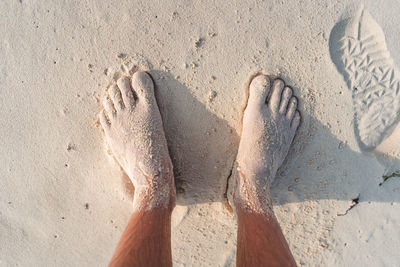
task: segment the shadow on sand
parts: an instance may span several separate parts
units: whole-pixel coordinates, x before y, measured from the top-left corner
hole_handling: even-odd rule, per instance
[[[239,139],[236,129],[232,128],[227,121],[214,115],[208,107],[193,96],[188,88],[173,77],[170,73],[152,69],[151,74],[156,84],[156,96],[161,112],[171,157],[174,165],[175,178],[178,197],[177,204],[182,205],[211,202],[226,202],[225,194],[227,183],[236,155]],[[300,111],[302,112],[303,120],[290,151],[288,157],[279,171],[272,188],[272,194],[275,205],[313,200],[342,200],[349,201],[358,197],[360,202],[400,202],[399,183],[394,177],[381,185],[383,169],[373,157],[352,150],[341,140],[336,137],[307,111],[303,111],[300,98]]]

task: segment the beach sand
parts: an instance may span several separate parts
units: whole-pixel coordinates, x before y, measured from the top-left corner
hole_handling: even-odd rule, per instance
[[[132,211],[132,185],[110,155],[97,121],[97,117],[106,88],[118,75],[139,69],[148,71],[155,80],[157,97],[173,162],[178,196],[172,224],[173,261],[175,266],[235,266],[236,223],[226,198],[227,189],[239,142],[241,113],[246,100],[246,87],[251,76],[260,71],[284,79],[298,97],[302,123],[286,161],[279,171],[272,189],[274,209],[298,265],[311,266],[396,266],[400,264],[398,249],[400,243],[400,177],[391,177],[383,183],[383,177],[400,170],[400,130],[398,126],[400,110],[400,44],[400,7],[397,1],[257,1],[46,1],[12,0],[0,2],[0,33],[2,37],[0,53],[0,160],[0,266],[106,266]]]

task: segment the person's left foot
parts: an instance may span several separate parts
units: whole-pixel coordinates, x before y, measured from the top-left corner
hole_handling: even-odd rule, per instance
[[[175,203],[175,192],[173,174],[173,168],[168,150],[161,117],[154,94],[154,85],[150,76],[145,72],[136,72],[131,79],[128,77],[123,77],[118,80],[116,84],[111,85],[108,90],[108,94],[103,102],[104,110],[100,112],[99,119],[105,133],[107,141],[116,159],[130,178],[135,188],[134,208],[138,210],[149,209],[160,206],[167,207],[173,207]]]

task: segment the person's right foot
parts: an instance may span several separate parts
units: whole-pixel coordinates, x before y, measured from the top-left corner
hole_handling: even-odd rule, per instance
[[[131,79],[128,77],[123,77],[118,80],[116,84],[111,85],[108,90],[108,94],[103,103],[104,109],[99,115],[100,122],[104,130],[107,141],[115,157],[119,163],[131,180],[135,187],[134,206],[135,210],[148,210],[155,207],[167,207],[172,208],[175,204],[175,193],[172,164],[169,155],[161,117],[154,94],[154,84],[148,73],[139,71],[134,74]]]
[[[271,81],[269,77],[265,75],[258,75],[251,82],[249,89],[249,98],[244,114],[242,126],[242,131],[237,158],[238,172],[234,182],[235,186],[233,194],[233,199],[235,207],[239,207],[249,211],[262,213],[271,212],[271,205],[269,189],[278,169],[281,165],[286,157],[290,146],[292,142],[301,119],[299,111],[297,109],[297,101],[296,97],[292,96],[292,90],[284,84],[283,80],[277,79],[271,85]]]

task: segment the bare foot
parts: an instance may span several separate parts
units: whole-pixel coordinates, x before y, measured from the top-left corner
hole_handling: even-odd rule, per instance
[[[235,176],[234,201],[235,208],[240,207],[250,211],[264,213],[271,213],[270,187],[275,177],[277,170],[281,165],[286,157],[300,122],[300,114],[297,109],[297,99],[292,95],[292,91],[289,87],[285,87],[284,83],[281,79],[276,79],[271,86],[271,82],[268,76],[264,75],[258,75],[251,82],[249,90],[249,99],[244,113],[242,133],[237,158],[238,171]]]
[[[108,90],[108,94],[103,103],[104,109],[99,115],[100,121],[105,133],[107,141],[116,159],[130,178],[135,187],[134,208],[137,210],[149,209],[160,206],[167,207],[173,207],[175,203],[175,193],[173,175],[173,168],[169,155],[161,117],[154,95],[154,85],[150,76],[145,72],[136,72],[131,79],[127,77],[123,77],[118,80],[116,84],[110,86]]]

